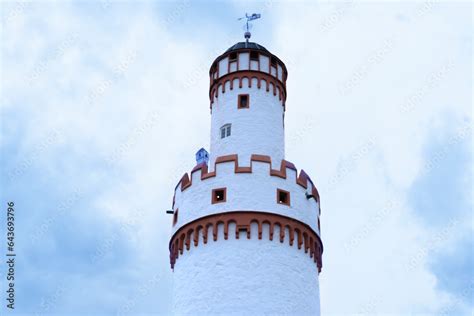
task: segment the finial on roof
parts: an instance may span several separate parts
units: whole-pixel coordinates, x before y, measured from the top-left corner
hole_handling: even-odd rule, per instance
[[[248,43],[251,36],[250,30],[251,24],[249,26],[249,21],[255,20],[260,18],[261,16],[261,14],[254,13],[250,15],[249,16],[246,12],[245,17],[242,17],[237,20],[247,19],[246,20],[246,31],[244,34],[247,44]]]

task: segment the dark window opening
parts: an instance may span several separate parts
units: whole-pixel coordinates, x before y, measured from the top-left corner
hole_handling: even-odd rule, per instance
[[[173,215],[173,226],[176,225],[178,218],[178,209],[176,209]]]
[[[237,53],[231,53],[229,56],[229,62],[232,62],[237,60]]]
[[[213,189],[212,192],[212,204],[221,203],[226,201],[226,188],[220,188],[218,189]]]
[[[272,57],[271,60],[271,64],[272,66],[276,66],[277,62],[276,58],[274,57]]]
[[[211,70],[211,79],[213,80],[217,79],[218,75],[217,68],[215,65]]]
[[[288,205],[289,207],[290,203],[290,192],[284,190],[278,189],[277,190],[277,203],[279,204]]]
[[[242,94],[238,95],[238,108],[249,108],[249,95],[247,94]]]
[[[250,53],[250,60],[257,61],[259,60],[259,56],[258,52],[252,51]]]

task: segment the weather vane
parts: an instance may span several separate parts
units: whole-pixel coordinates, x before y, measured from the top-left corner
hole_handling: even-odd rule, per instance
[[[261,16],[261,14],[254,13],[250,15],[249,16],[246,12],[245,17],[242,17],[237,20],[247,19],[246,20],[246,31],[244,34],[244,36],[247,42],[248,42],[251,36],[250,29],[252,25],[250,24],[249,26],[249,21],[255,20],[260,18]]]

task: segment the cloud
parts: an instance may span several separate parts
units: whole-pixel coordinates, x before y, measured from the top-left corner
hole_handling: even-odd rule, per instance
[[[466,313],[474,307],[472,301],[474,280],[472,270],[474,262],[472,234],[468,233],[460,238],[456,238],[456,242],[447,247],[440,253],[435,256],[431,260],[430,267],[437,276],[438,283],[437,285],[440,290],[450,293],[451,297],[451,303],[443,308],[443,312],[447,314],[455,314],[454,309],[463,311]]]
[[[414,183],[409,193],[410,200],[416,210],[418,216],[430,226],[441,227],[451,218],[465,218],[469,216],[472,205],[471,189],[469,185],[472,180],[472,168],[470,168],[471,154],[468,149],[472,133],[472,122],[460,123],[449,119],[445,123],[446,127],[434,135],[424,154],[426,161],[418,178]]]
[[[428,263],[429,269],[437,276],[437,288],[451,295],[450,303],[441,310],[441,314],[465,314],[472,306],[472,288],[474,277],[472,269],[474,265],[472,237],[472,158],[469,148],[472,132],[472,123],[468,121],[461,125],[447,114],[445,121],[440,123],[441,127],[433,132],[432,142],[428,144],[425,152],[426,162],[420,177],[414,182],[409,194],[410,202],[413,206],[420,221],[426,226],[434,230],[441,230],[451,221],[456,221],[457,225],[439,240],[437,245],[430,252]]]

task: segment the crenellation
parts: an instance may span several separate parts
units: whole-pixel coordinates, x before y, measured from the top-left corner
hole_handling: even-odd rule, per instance
[[[205,180],[216,176],[217,170],[217,165],[232,162],[234,163],[234,173],[252,173],[253,163],[256,162],[263,162],[268,164],[269,168],[269,175],[284,179],[288,179],[287,172],[287,168],[295,172],[295,182],[305,189],[311,188],[312,193],[316,198],[316,200],[319,204],[319,194],[313,182],[303,169],[302,169],[297,177],[297,169],[293,163],[283,160],[282,161],[280,169],[271,169],[271,157],[269,156],[255,154],[251,156],[250,165],[248,166],[240,166],[238,162],[238,154],[224,156],[217,157],[214,166],[214,172],[208,172],[208,166],[203,163],[197,165],[192,169],[191,174],[197,173],[196,179]],[[186,172],[175,187],[175,192],[179,186],[181,191],[184,191],[192,185],[192,180],[193,176],[190,178]]]

